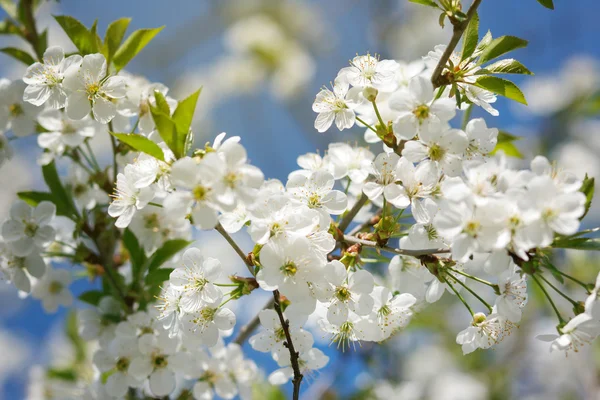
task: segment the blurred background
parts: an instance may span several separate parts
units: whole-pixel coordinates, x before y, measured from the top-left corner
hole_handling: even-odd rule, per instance
[[[168,85],[172,98],[183,98],[203,85],[194,128],[196,144],[202,146],[221,132],[241,136],[252,163],[262,169],[267,177],[286,180],[287,174],[296,168],[296,157],[307,152],[323,151],[331,141],[363,142],[361,129],[320,134],[313,128],[312,102],[320,87],[329,84],[354,55],[369,52],[388,58],[409,61],[423,57],[434,45],[448,42],[452,27],[440,28],[437,11],[402,0],[325,0],[319,1],[257,0],[105,0],[101,1],[63,0],[45,2],[38,14],[38,25],[49,28],[49,44],[74,48],[50,15],[72,15],[89,27],[97,18],[101,33],[110,22],[121,17],[133,17],[129,30],[166,25],[164,31],[128,66],[128,71]],[[448,296],[415,317],[408,329],[380,346],[363,345],[342,353],[317,334],[320,346],[331,358],[329,365],[304,383],[303,399],[447,399],[458,400],[501,399],[600,399],[600,350],[597,345],[567,356],[549,353],[547,344],[534,340],[536,334],[553,332],[555,322],[537,293],[533,292],[519,329],[493,350],[476,352],[465,357],[454,341],[457,333],[469,322],[469,315]],[[491,30],[494,36],[513,35],[529,40],[529,46],[513,54],[537,76],[516,78],[530,103],[527,108],[500,97],[495,106],[501,113],[496,119],[477,109],[472,117],[484,117],[489,124],[523,138],[517,143],[526,160],[541,152],[575,174],[600,177],[600,29],[597,16],[600,11],[598,0],[555,0],[556,11],[547,10],[533,0],[487,1],[480,6],[481,30]],[[19,299],[13,288],[0,282],[0,400],[45,399],[30,381],[43,379],[38,365],[60,366],[72,362],[77,342],[75,330],[66,336],[64,328],[68,309],[49,316],[33,298]],[[18,190],[44,187],[35,159],[41,151],[32,136],[13,143],[17,154],[0,172],[0,220],[4,217]],[[576,252],[560,254],[560,267],[583,280],[593,282],[600,266],[599,260]],[[213,234],[203,234],[195,244],[236,271],[241,271],[238,259]],[[268,300],[255,292],[241,306],[238,328]],[[19,80],[25,68],[5,55],[0,55],[0,76]],[[246,354],[269,373],[277,366],[268,355],[255,352],[246,344]],[[83,276],[71,288],[76,295],[94,285]],[[96,138],[95,152],[109,154],[108,138]],[[596,200],[587,228],[599,225],[600,209]],[[0,47],[25,45],[0,35]],[[242,234],[236,237],[249,251],[251,242]],[[568,313],[570,305],[557,302]]]

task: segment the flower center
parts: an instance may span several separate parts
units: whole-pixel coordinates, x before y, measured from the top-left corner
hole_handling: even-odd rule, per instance
[[[198,186],[194,188],[192,192],[193,196],[196,201],[202,201],[206,200],[209,189],[208,189],[203,186]]]
[[[52,281],[49,286],[48,289],[49,293],[54,294],[58,294],[63,288],[63,284],[60,282],[56,281]]]
[[[236,184],[239,180],[239,175],[232,172],[229,172],[229,173],[225,175],[224,180],[225,185],[233,189],[234,187],[235,189]]]
[[[10,112],[11,116],[16,117],[22,115],[24,112],[22,106],[19,104],[16,103],[9,106],[9,114]]]
[[[145,228],[150,230],[155,233],[160,231],[160,225],[158,215],[155,213],[151,214],[144,217],[144,224]]]
[[[31,223],[27,223],[26,225],[25,223],[25,228],[24,232],[26,236],[31,237],[35,236],[36,232],[37,232],[38,226],[35,224]]]
[[[311,208],[320,208],[321,206],[320,197],[318,194],[314,193],[308,198],[308,206]]]
[[[282,327],[281,327],[275,331],[275,337],[277,341],[281,341],[286,339],[285,333]]]
[[[284,275],[289,276],[294,276],[297,272],[297,267],[294,262],[289,262],[285,264],[279,269],[283,272]]]
[[[345,302],[349,300],[351,297],[351,293],[348,289],[348,288],[344,286],[342,287],[338,287],[336,290],[336,296],[341,302]]]
[[[86,193],[88,187],[87,186],[87,185],[82,184],[78,184],[73,187],[73,192],[76,198]]]
[[[168,365],[168,361],[166,357],[163,355],[155,355],[152,360],[154,367],[158,369],[166,367]]]
[[[130,360],[129,359],[125,357],[122,357],[117,360],[116,367],[117,371],[124,372],[128,370],[130,364]]]
[[[464,232],[471,236],[476,236],[480,228],[480,223],[476,221],[468,221],[464,228]]]
[[[204,321],[212,321],[214,318],[215,313],[216,315],[217,309],[217,308],[204,308],[200,313]]]
[[[419,121],[421,123],[426,119],[428,118],[430,114],[430,110],[429,106],[422,104],[413,110],[413,113],[415,116]]]
[[[429,158],[433,161],[439,161],[444,157],[446,150],[437,144],[433,144],[429,149]]]
[[[92,100],[99,95],[100,89],[100,84],[96,82],[91,83],[87,84],[86,88],[86,92],[89,100]]]

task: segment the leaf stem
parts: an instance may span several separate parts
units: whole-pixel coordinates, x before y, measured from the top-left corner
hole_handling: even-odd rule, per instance
[[[374,248],[390,253],[409,256],[418,257],[427,255],[431,255],[441,253],[449,253],[450,249],[439,248],[435,249],[424,249],[418,250],[393,248],[388,246],[380,246],[375,242],[357,238],[353,236],[348,235],[344,235],[343,241],[351,243],[358,243],[364,246]]]
[[[549,294],[546,289],[533,273],[532,275],[530,275],[532,278],[542,291],[548,300],[550,304],[558,318],[560,324],[564,324],[565,322],[556,305]]]
[[[481,297],[473,290],[470,288],[464,283],[451,274],[447,274],[452,277],[452,279],[463,287],[483,304],[485,305],[488,310],[489,313],[493,312],[492,311],[492,307]]]
[[[574,300],[564,293],[549,281],[542,275],[540,274],[537,276],[541,279],[548,285],[556,292],[571,303],[572,305],[577,306],[580,304]]]
[[[243,261],[251,275],[253,276],[255,275],[254,271],[254,267],[252,263],[248,259],[247,255],[239,246],[233,239],[225,230],[220,223],[214,229],[221,234]]]
[[[369,129],[377,134],[377,130],[357,116],[356,115],[355,119],[364,125]]]
[[[474,315],[473,311],[471,308],[465,300],[449,281],[444,279],[445,281],[451,289],[460,300],[463,303],[470,313],[473,318]]]

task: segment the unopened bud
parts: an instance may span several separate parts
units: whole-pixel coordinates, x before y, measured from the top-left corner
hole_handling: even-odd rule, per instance
[[[378,90],[372,87],[365,87],[363,90],[363,95],[368,101],[373,102],[376,100],[378,94]]]

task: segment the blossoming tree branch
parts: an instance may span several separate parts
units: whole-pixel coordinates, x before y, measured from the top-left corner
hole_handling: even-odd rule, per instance
[[[532,74],[524,65],[506,55],[528,43],[514,36],[480,35],[477,0],[466,9],[460,0],[410,0],[440,10],[440,23],[453,25],[452,40],[416,61],[384,60],[369,54],[356,56],[314,100],[316,131],[362,129],[367,147],[332,142],[325,154],[299,154],[299,169],[290,173],[286,183],[265,178],[261,170],[250,164],[239,137],[221,134],[202,148],[193,147],[192,122],[200,90],[179,101],[169,96],[168,87],[125,72],[128,64],[163,28],[141,29],[126,35],[130,19],[111,22],[103,39],[95,22],[91,29],[69,16],[54,16],[78,50],[74,55],[48,43],[47,31],[38,31],[34,14],[40,1],[22,0],[17,4],[1,2],[9,18],[0,26],[4,33],[22,37],[32,47],[0,49],[28,66],[21,80],[0,82],[0,164],[12,156],[10,141],[33,134],[44,153],[38,160],[48,190],[20,192],[1,228],[0,273],[21,292],[39,299],[47,312],[74,305],[69,285],[82,272],[101,283],[100,289],[86,291],[78,299],[81,338],[100,343],[92,359],[97,372],[91,380],[80,379],[81,398],[140,399],[151,396],[182,399],[253,398],[253,386],[263,374],[240,346],[247,341],[254,351],[270,353],[280,367],[267,375],[273,386],[292,382],[294,399],[298,399],[304,376],[327,366],[328,357],[314,346],[313,334],[328,336],[342,352],[360,342],[381,342],[401,332],[413,315],[432,303],[457,298],[472,321],[455,338],[465,354],[494,346],[517,328],[527,302],[529,285],[538,286],[556,317],[556,332],[538,332],[554,352],[578,351],[600,334],[599,282],[584,282],[554,266],[554,253],[560,249],[600,250],[600,243],[580,227],[593,199],[593,178],[578,180],[542,156],[534,157],[528,169],[516,169],[507,157],[519,153],[514,144],[515,137],[470,117],[472,108],[480,107],[495,117],[498,96],[526,104],[524,96],[514,83],[497,75]],[[192,231],[215,229],[248,267],[244,275],[226,276],[220,262],[189,246]],[[237,327],[231,302],[243,302],[256,291],[272,292],[272,298],[246,326]],[[111,136],[112,163],[101,166],[89,142],[97,135]],[[571,298],[553,281],[569,280],[580,286],[579,297]],[[255,244],[252,249],[240,247],[230,235],[244,229]],[[555,296],[563,296],[574,306],[569,316],[558,311]],[[317,329],[305,329],[308,318],[316,322]],[[552,9],[552,0],[538,1]]]

